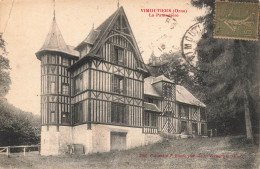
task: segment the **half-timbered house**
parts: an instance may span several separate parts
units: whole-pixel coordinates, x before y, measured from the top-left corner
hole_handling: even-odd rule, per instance
[[[67,151],[67,146],[73,144],[79,144],[83,146],[85,153],[100,152],[108,151],[116,149],[127,149],[161,140],[160,132],[175,134],[179,134],[183,132],[187,134],[204,135],[206,130],[206,124],[205,105],[199,101],[182,86],[175,85],[173,81],[168,79],[164,76],[152,77],[145,65],[125,13],[122,6],[120,7],[98,27],[92,29],[87,37],[77,46],[73,47],[66,44],[57,25],[55,16],[50,30],[42,47],[36,54],[41,63],[41,155],[53,155],[63,153]]]

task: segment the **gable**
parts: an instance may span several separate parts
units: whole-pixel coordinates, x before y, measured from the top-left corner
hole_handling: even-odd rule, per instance
[[[87,35],[90,37],[93,37],[91,38],[95,40],[91,42],[94,44],[86,56],[91,56],[100,57],[100,53],[103,49],[102,48],[109,39],[114,37],[117,36],[127,41],[130,45],[134,54],[135,59],[137,64],[136,68],[143,72],[147,74],[149,74],[149,72],[145,65],[135,39],[129,23],[127,18],[123,9],[123,7],[121,7],[116,11],[109,17],[98,27],[94,29],[100,33],[94,35],[94,34],[90,32],[91,35]],[[79,46],[83,43],[84,43],[88,44],[87,40],[86,42],[83,41]],[[113,31],[113,36],[112,34]]]
[[[148,72],[143,61],[141,54],[138,47],[132,31],[129,23],[124,11],[122,7],[121,6],[118,10],[102,24],[96,29],[101,31],[99,39],[98,37],[96,43],[90,52],[91,53],[98,55],[98,52],[100,49],[110,37],[115,36],[121,36],[121,38],[123,38],[128,41],[131,47],[134,52],[134,54],[138,67],[143,69]],[[104,24],[105,23],[107,27],[106,28]],[[104,29],[105,28],[105,30],[101,30]]]

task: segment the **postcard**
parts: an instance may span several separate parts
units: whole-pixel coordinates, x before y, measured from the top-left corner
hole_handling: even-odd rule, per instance
[[[0,168],[7,168],[259,168],[259,56],[259,0],[219,0],[212,1],[202,0],[131,0],[95,0],[0,0],[0,42],[1,46],[0,65]]]

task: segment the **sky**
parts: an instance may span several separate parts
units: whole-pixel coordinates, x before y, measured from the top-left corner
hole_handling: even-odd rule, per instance
[[[11,68],[10,73],[12,83],[11,88],[6,97],[8,102],[21,109],[40,115],[40,61],[36,58],[35,54],[42,46],[49,31],[52,22],[54,5],[54,0],[0,0],[0,32],[3,32],[3,37],[7,44],[6,48],[9,53],[7,57],[10,61]],[[192,6],[188,0],[119,0],[119,3],[124,9],[134,35],[145,62],[147,63],[152,52],[158,57],[162,52],[175,51],[180,49],[181,39],[188,28],[192,25],[196,23],[196,17],[205,15],[207,11],[206,8],[198,9]],[[77,46],[83,40],[84,40],[92,28],[92,26],[97,27],[115,11],[117,10],[117,6],[118,0],[55,0],[55,6],[56,20],[59,28],[67,45]],[[148,13],[140,11],[143,9],[157,9],[186,10],[186,13],[173,12],[179,17],[173,17],[176,21],[167,19],[167,17],[156,17],[157,12],[153,13],[155,17],[150,17]],[[163,44],[165,45],[165,50],[157,49]]]

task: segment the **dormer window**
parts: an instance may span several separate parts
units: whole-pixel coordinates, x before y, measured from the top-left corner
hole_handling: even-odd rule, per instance
[[[124,63],[124,49],[123,49],[119,47],[115,46],[114,49],[114,63],[121,65],[125,64]]]
[[[80,58],[81,58],[87,55],[91,49],[92,47],[92,45],[88,44],[84,46],[79,49],[80,54]]]

